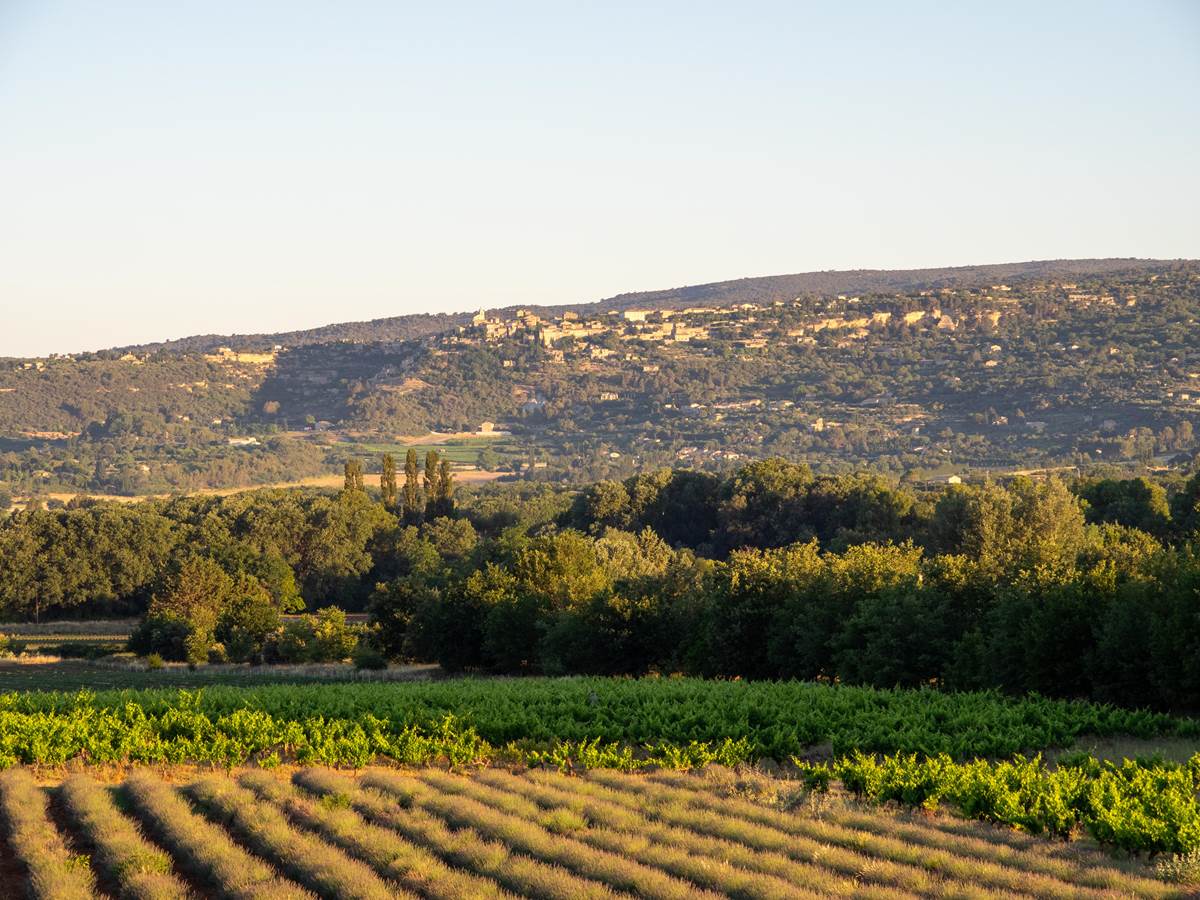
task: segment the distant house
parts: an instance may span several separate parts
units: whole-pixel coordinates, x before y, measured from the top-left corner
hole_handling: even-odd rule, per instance
[[[257,437],[249,436],[245,437],[231,437],[227,439],[228,445],[233,446],[247,447],[248,446],[256,446],[260,443]]]
[[[601,402],[615,401],[619,400],[619,393],[612,391],[604,391],[600,393],[599,398]]]

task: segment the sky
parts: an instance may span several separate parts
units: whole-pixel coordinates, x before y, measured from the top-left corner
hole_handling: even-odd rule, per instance
[[[848,268],[904,268],[1074,257],[1200,257],[1200,0],[965,2],[524,3],[262,0],[0,0],[0,356],[46,355],[210,333],[277,331],[415,312],[590,301],[620,293],[761,275]]]

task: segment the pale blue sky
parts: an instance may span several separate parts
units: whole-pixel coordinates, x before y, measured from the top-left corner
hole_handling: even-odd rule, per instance
[[[591,300],[625,291],[818,269],[942,265],[1090,256],[1200,257],[1200,0],[1105,2],[704,3],[429,3],[278,0],[0,0],[0,356],[64,352],[209,332],[270,331],[411,312]]]

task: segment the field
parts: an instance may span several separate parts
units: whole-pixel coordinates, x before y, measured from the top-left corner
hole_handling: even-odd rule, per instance
[[[192,693],[169,688],[78,693],[33,691],[0,695],[0,715],[70,722],[86,715],[135,715],[147,728],[184,710],[207,719],[211,725],[250,712],[280,728],[304,727],[306,722],[379,734],[390,742],[407,729],[440,733],[448,718],[493,748],[547,749],[558,743],[685,748],[695,745],[736,744],[744,759],[826,758],[855,752],[947,754],[955,758],[994,757],[1072,746],[1080,737],[1200,738],[1200,721],[1085,702],[1009,698],[993,693],[946,693],[929,690],[889,690],[797,682],[748,682],[689,679],[574,678],[465,678],[407,684],[274,684],[252,687],[216,683]],[[151,671],[140,684],[150,683],[163,673]]]
[[[161,669],[149,669],[129,656],[91,661],[81,658],[64,658],[56,654],[65,648],[60,644],[46,657],[24,657],[0,660],[0,692],[49,691],[63,692],[129,690],[166,687],[192,689],[215,686],[255,686],[308,683],[425,680],[440,671],[434,665],[392,666],[382,671],[360,671],[350,664],[308,664],[259,666],[237,665],[204,665],[193,669],[182,663],[168,663]]]
[[[335,490],[344,486],[344,475],[341,471],[286,481],[207,488],[186,492],[190,496],[228,496],[260,490],[287,489],[302,489]],[[69,492],[54,491],[38,494],[37,499],[42,501],[51,500],[67,503],[81,495],[97,500],[124,503],[136,503],[152,499],[168,499],[170,494],[147,494],[125,495],[86,491]],[[422,455],[428,449],[436,449],[453,463],[478,465],[481,450],[488,441],[484,440],[477,444],[469,442],[457,442],[449,448],[439,445],[422,445],[418,448]],[[345,443],[346,453],[371,454],[398,451],[401,461],[407,449],[405,445]],[[506,473],[470,469],[454,471],[455,481],[460,484],[491,482],[501,477]],[[14,506],[26,505],[31,498],[25,495],[13,496]],[[501,454],[515,457],[516,453],[505,446]]]
[[[926,691],[882,690],[790,682],[719,682],[685,679],[567,678],[340,683],[216,684],[194,690],[158,689],[63,692],[15,691],[0,695],[0,768],[30,765],[60,770],[84,763],[119,768],[131,765],[241,767],[328,766],[358,769],[373,765],[466,767],[513,766],[572,772],[608,770],[624,773],[765,765],[819,792],[844,786],[864,800],[954,810],[965,816],[1061,837],[1085,834],[1123,851],[1184,854],[1200,850],[1200,721],[1076,702]],[[1139,747],[1136,761],[1099,760],[1082,749],[1104,739]]]
[[[369,769],[350,775],[326,769],[215,774],[133,770],[110,785],[78,772],[59,782],[39,783],[27,768],[0,774],[0,895],[45,897],[468,898],[919,897],[1184,897],[1144,860],[1111,858],[1085,842],[1055,843],[944,816],[868,808],[844,797],[811,797],[789,782],[717,769],[702,774],[597,772],[581,777],[536,770],[483,769],[464,776],[439,769]]]
[[[430,678],[428,667],[385,674],[415,680],[346,682],[305,667],[200,667],[137,672],[65,660],[49,666],[7,661],[0,668],[0,812],[11,820],[0,850],[0,873],[38,883],[43,862],[54,884],[93,879],[111,896],[179,896],[181,883],[198,896],[287,896],[304,888],[322,896],[704,896],[907,895],[1162,896],[1169,883],[1152,877],[1155,857],[1195,882],[1200,873],[1200,720],[1088,703],[925,690],[885,690],[811,683],[599,678]],[[27,684],[5,680],[19,670],[46,671]],[[122,885],[140,872],[149,888]],[[257,871],[245,885],[215,887]],[[33,814],[53,822],[20,825]],[[91,779],[123,783],[111,791]]]
[[[434,451],[454,465],[474,467],[454,472],[457,483],[475,483],[493,480],[504,473],[486,471],[484,452],[502,463],[515,464],[527,458],[527,449],[512,440],[508,433],[496,432],[485,436],[476,433],[446,434],[433,434],[421,437],[400,437],[393,441],[384,439],[357,437],[353,439],[340,441],[334,446],[347,456],[375,457],[368,467],[369,471],[377,471],[378,457],[384,454],[391,454],[402,468],[408,450],[415,450],[423,468],[426,452]]]

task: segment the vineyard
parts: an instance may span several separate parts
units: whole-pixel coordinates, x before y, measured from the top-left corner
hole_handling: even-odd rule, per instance
[[[594,772],[580,778],[542,770],[484,769],[467,776],[434,769],[404,771],[369,769],[354,776],[325,769],[204,775],[177,784],[142,769],[109,786],[80,773],[55,784],[40,785],[26,767],[0,774],[0,895],[46,898],[127,897],[352,898],[671,898],[762,897],[1160,897],[1184,895],[1140,859],[1113,859],[1084,844],[1056,844],[976,823],[865,807],[845,798],[812,802],[812,796],[784,790],[778,780],[711,769],[707,774]]]
[[[545,751],[562,742],[642,747],[736,746],[745,759],[769,758],[784,761],[823,745],[836,757],[854,752],[947,754],[954,758],[997,757],[1072,745],[1080,735],[1200,738],[1200,721],[1091,703],[926,690],[886,690],[796,682],[747,682],[680,679],[529,678],[525,679],[459,679],[425,683],[301,684],[246,687],[216,685],[197,690],[118,690],[93,693],[19,692],[0,694],[0,752],[6,762],[62,762],[86,750],[92,760],[172,761],[183,759],[240,763],[265,750],[276,749],[303,762],[359,764],[356,754],[372,751],[400,760],[386,747],[415,736],[452,735],[483,751],[513,746],[519,751]],[[232,757],[190,755],[204,752],[197,742],[216,742]]]
[[[950,811],[1057,838],[1089,833],[1096,841],[1125,851],[1186,854],[1200,850],[1200,754],[1183,764],[1152,757],[1115,765],[1075,751],[1052,763],[1018,754],[1069,747],[1080,737],[1168,738],[1192,747],[1200,729],[1196,720],[1085,703],[926,691],[880,690],[789,682],[720,682],[676,679],[495,679],[389,684],[305,684],[87,693],[19,692],[0,694],[0,767],[149,766],[205,765],[225,770],[248,765],[264,771],[295,765],[360,769],[374,765],[463,768],[511,766],[570,772],[665,773],[770,761],[807,789],[844,788],[867,801]]]

